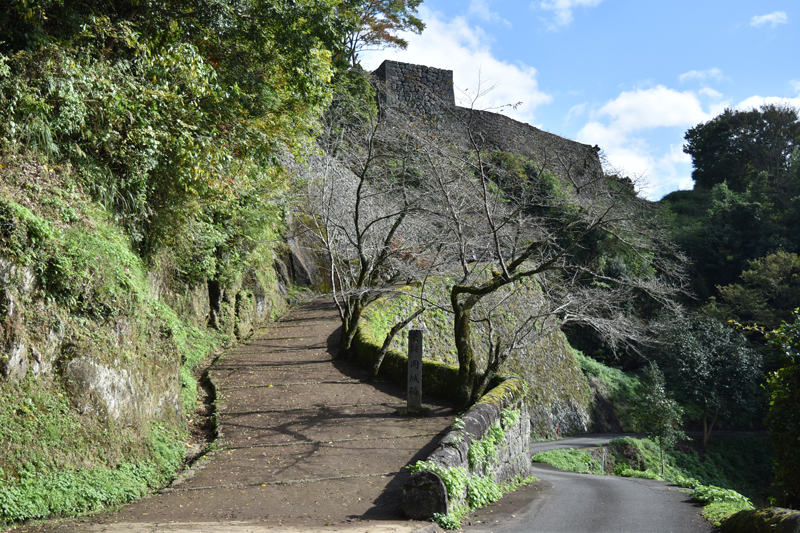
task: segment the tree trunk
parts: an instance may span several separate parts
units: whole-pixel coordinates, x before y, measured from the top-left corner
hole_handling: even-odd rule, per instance
[[[352,343],[360,323],[363,307],[359,300],[351,306],[349,311],[346,311],[342,326],[342,334],[337,355],[334,359],[343,359],[351,355]]]
[[[405,319],[395,324],[387,335],[379,352],[371,374],[368,381],[374,380],[378,374],[383,360],[392,340],[399,331],[414,319],[425,311],[425,307],[423,307]]]
[[[501,365],[505,358],[501,360],[498,353],[498,358],[492,360],[487,367],[486,371],[479,377],[476,376],[476,381],[473,389],[470,403],[474,404],[481,398],[488,388],[491,381],[497,374]]]
[[[477,367],[472,347],[471,334],[470,309],[465,309],[460,305],[455,305],[454,310],[454,332],[459,364],[458,385],[455,402],[455,411],[462,411],[470,406],[477,379]]]
[[[713,418],[710,425],[707,422],[707,417],[708,407],[705,405],[703,415],[703,447],[706,448],[709,440],[710,434],[717,419],[718,413],[718,409],[715,409]]]

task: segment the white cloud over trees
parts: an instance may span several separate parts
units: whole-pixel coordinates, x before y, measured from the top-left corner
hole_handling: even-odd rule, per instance
[[[734,107],[740,110],[747,110],[761,107],[762,105],[771,104],[780,106],[787,105],[800,109],[800,96],[794,98],[778,97],[765,97],[754,95],[744,100]]]
[[[718,101],[719,92],[711,95],[689,91],[680,91],[659,85],[654,87],[623,92],[616,98],[606,103],[592,113],[590,121],[578,132],[577,140],[589,144],[597,144],[602,147],[611,165],[634,177],[645,177],[648,184],[641,191],[652,199],[657,199],[670,190],[691,187],[691,158],[682,152],[682,133],[685,129],[710,119],[725,106]],[[667,153],[658,154],[648,143],[645,137],[649,132],[668,128],[675,129],[676,139]]]

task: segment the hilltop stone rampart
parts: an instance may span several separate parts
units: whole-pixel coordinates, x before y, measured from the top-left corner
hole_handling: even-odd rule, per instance
[[[452,71],[419,65],[386,60],[372,73],[380,85],[379,105],[399,109],[404,113],[416,115],[417,119],[434,129],[447,134],[448,140],[454,140],[465,148],[472,149],[470,138],[477,140],[482,149],[497,150],[518,154],[561,176],[579,180],[602,173],[598,147],[584,144],[547,132],[499,113],[456,106]]]

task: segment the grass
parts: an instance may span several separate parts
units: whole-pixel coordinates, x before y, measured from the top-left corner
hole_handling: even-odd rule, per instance
[[[572,349],[573,355],[578,362],[584,375],[598,387],[598,392],[606,397],[613,407],[622,424],[626,429],[634,426],[630,411],[630,407],[636,397],[636,390],[640,381],[637,376],[603,364],[577,350]]]
[[[149,489],[163,485],[183,463],[185,434],[181,429],[152,423],[144,441],[128,429],[110,426],[102,427],[92,420],[76,413],[66,395],[53,388],[44,387],[29,379],[24,383],[12,387],[6,386],[0,398],[0,441],[7,444],[0,457],[0,524],[47,516],[88,514],[142,497]]]
[[[81,357],[106,368],[137,376],[131,381],[148,387],[153,395],[174,393],[173,375],[179,370],[183,411],[192,412],[196,406],[196,382],[192,371],[227,339],[219,333],[191,326],[151,294],[146,267],[131,247],[129,238],[101,207],[91,202],[67,174],[45,173],[41,166],[29,165],[28,174],[11,175],[0,167],[0,256],[15,265],[9,284],[0,290],[0,326],[10,327],[17,342],[42,347],[40,341],[51,331],[61,331],[64,338],[50,362],[56,368],[34,375],[31,371],[20,382],[0,381],[0,524],[50,516],[87,514],[143,496],[151,488],[161,486],[182,466],[187,435],[178,415],[123,412],[120,418],[77,408],[75,390],[59,373],[73,358]],[[21,289],[23,268],[34,277],[33,289],[27,292]],[[8,323],[8,306],[14,309],[14,324]]]
[[[541,452],[533,456],[532,461],[549,464],[563,470],[567,470],[582,473],[601,473],[601,464],[597,461],[588,453],[581,449],[560,449]]]
[[[725,518],[739,511],[753,509],[751,495],[764,502],[769,471],[768,437],[752,436],[719,438],[700,456],[694,449],[684,446],[683,451],[669,450],[666,455],[664,476],[660,475],[660,459],[657,445],[648,439],[637,439],[629,437],[612,440],[607,447],[608,451],[606,467],[616,475],[668,481],[682,487],[692,489],[692,499],[703,504],[703,515],[716,526]],[[561,469],[584,473],[600,473],[601,465],[590,451],[578,449],[566,449],[539,453],[533,457],[534,461],[547,463]]]

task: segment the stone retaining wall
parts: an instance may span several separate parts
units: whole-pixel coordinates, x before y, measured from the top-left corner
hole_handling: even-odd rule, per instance
[[[463,468],[471,476],[490,477],[499,484],[507,483],[519,477],[528,477],[531,471],[530,448],[530,422],[524,403],[524,385],[518,378],[509,378],[489,392],[463,416],[443,438],[426,460],[441,468]],[[403,493],[403,510],[410,519],[428,520],[435,513],[446,514],[466,504],[469,487],[460,494],[448,494],[440,476],[430,471],[414,473],[405,485]],[[469,451],[472,446],[486,437],[494,425],[500,425],[504,431],[504,440],[497,448],[497,457],[488,464],[470,464]],[[503,420],[504,410],[519,410],[521,415],[512,423]]]
[[[455,103],[452,71],[412,64],[386,60],[372,74],[382,85],[379,92],[382,105],[393,107],[400,103],[407,105],[417,113],[441,115],[445,108],[455,107]]]
[[[456,106],[455,102],[452,71],[417,65],[386,60],[372,74],[379,84],[379,105],[385,108],[389,107],[404,117],[413,116],[431,129],[444,134],[448,141],[472,151],[471,140],[479,143],[482,150],[498,150],[522,155],[539,166],[575,183],[583,183],[603,173],[599,155],[599,147],[579,143],[542,130],[494,112]]]

